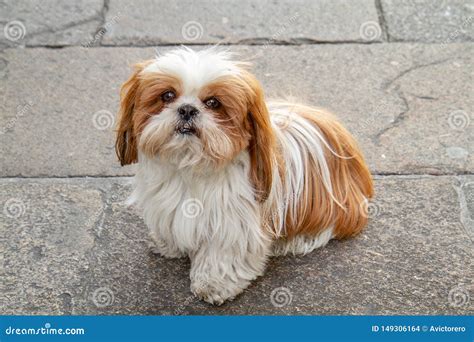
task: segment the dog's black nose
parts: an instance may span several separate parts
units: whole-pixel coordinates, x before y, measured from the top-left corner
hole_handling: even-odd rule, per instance
[[[195,107],[191,105],[187,104],[183,105],[178,108],[178,113],[181,118],[186,121],[189,121],[199,113],[199,110]]]

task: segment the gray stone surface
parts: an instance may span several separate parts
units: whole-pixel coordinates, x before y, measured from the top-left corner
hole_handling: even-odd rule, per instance
[[[201,2],[190,0],[175,1],[159,0],[140,0],[131,2],[124,0],[111,0],[106,19],[110,24],[103,41],[104,45],[135,45],[142,46],[167,43],[268,43],[268,41],[301,43],[316,42],[367,41],[382,41],[382,36],[378,22],[377,11],[373,0],[365,0],[348,1],[342,0],[320,0],[316,1],[296,0],[271,1],[231,0],[224,1],[212,0]],[[361,36],[361,25],[370,22],[366,28]]]
[[[406,41],[448,43],[467,41],[474,41],[474,0],[381,0],[382,10],[390,41]]]
[[[0,2],[0,26],[2,35],[0,37],[0,46],[52,46],[93,44],[98,42],[94,37],[103,20],[103,0],[80,0],[71,2],[59,0],[32,0],[26,1],[6,0]]]
[[[130,192],[127,178],[77,179],[0,180],[0,203],[1,207],[0,248],[3,252],[0,288],[0,314],[285,314],[474,314],[473,296],[473,228],[462,223],[473,218],[472,203],[463,209],[462,198],[469,200],[474,196],[474,177],[384,176],[376,180],[377,197],[372,206],[370,226],[355,239],[332,242],[326,247],[303,257],[279,257],[271,260],[265,275],[257,280],[243,295],[221,307],[213,307],[195,299],[189,291],[189,262],[185,260],[166,260],[149,252],[146,227],[133,209],[124,207],[123,201]],[[281,287],[282,298],[291,298],[291,303],[278,308],[272,305],[272,292]],[[472,297],[459,303],[448,298],[458,292]]]
[[[126,0],[32,1],[0,0],[0,314],[174,314],[269,314],[273,315],[346,314],[474,314],[474,150],[474,67],[474,0],[282,0],[213,0],[193,1],[139,0],[128,6]],[[150,252],[146,226],[135,208],[127,208],[123,203],[130,191],[129,181],[134,167],[121,168],[115,158],[113,129],[120,85],[128,76],[131,64],[164,52],[179,44],[220,43],[239,53],[242,59],[253,61],[255,73],[262,82],[269,98],[293,97],[302,102],[327,108],[337,114],[359,141],[376,181],[376,197],[370,208],[370,225],[357,238],[333,243],[304,257],[271,258],[266,274],[234,301],[216,308],[195,299],[189,291],[189,260],[166,260]]]
[[[474,120],[474,99],[473,44],[427,45],[395,44],[345,45],[294,46],[241,46],[231,48],[256,64],[254,69],[266,89],[268,97],[285,97],[296,95],[300,101],[327,108],[337,114],[359,141],[373,173],[436,174],[473,172]],[[57,50],[35,48],[25,50],[9,49],[0,55],[2,85],[0,91],[0,143],[2,150],[0,157],[0,176],[39,176],[128,175],[134,171],[130,168],[120,168],[114,154],[113,120],[118,107],[120,84],[125,81],[130,71],[129,64],[155,56],[155,49],[119,48],[68,48]],[[158,52],[164,52],[171,48],[159,47]]]

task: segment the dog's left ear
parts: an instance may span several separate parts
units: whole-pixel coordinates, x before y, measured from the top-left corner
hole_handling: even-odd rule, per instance
[[[250,176],[256,192],[256,197],[258,201],[262,202],[266,200],[270,193],[272,185],[272,176],[274,160],[275,146],[275,136],[271,125],[270,116],[265,102],[263,90],[258,80],[249,72],[243,71],[242,76],[249,88],[248,101],[248,116],[251,138],[248,148],[251,162],[251,172]]]

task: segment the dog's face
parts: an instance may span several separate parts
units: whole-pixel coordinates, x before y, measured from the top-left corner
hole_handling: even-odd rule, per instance
[[[232,61],[227,53],[208,50],[197,52],[187,49],[179,49],[153,60],[147,61],[136,65],[134,73],[122,87],[116,146],[117,155],[123,165],[138,162],[138,150],[149,159],[158,158],[179,168],[218,168],[227,164],[243,151],[249,151],[251,163],[251,177],[260,199],[266,198],[271,187],[274,138],[261,86],[254,76],[244,69],[244,64]]]

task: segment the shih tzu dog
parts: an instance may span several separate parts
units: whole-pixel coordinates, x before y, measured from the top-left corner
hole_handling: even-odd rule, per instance
[[[191,261],[191,289],[194,294],[207,302],[219,305],[241,293],[251,281],[263,274],[268,257],[289,254],[305,254],[328,243],[331,238],[340,239],[358,234],[367,222],[367,200],[374,194],[371,174],[355,141],[344,127],[332,116],[323,110],[293,103],[266,101],[261,85],[248,70],[248,64],[233,60],[231,54],[213,48],[200,51],[181,48],[136,65],[133,74],[122,86],[116,145],[116,151],[122,165],[138,163],[134,189],[130,201],[142,209],[145,222],[149,228],[156,252],[167,258],[189,257]]]

